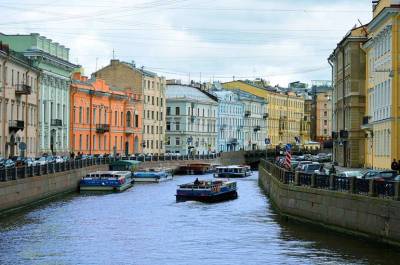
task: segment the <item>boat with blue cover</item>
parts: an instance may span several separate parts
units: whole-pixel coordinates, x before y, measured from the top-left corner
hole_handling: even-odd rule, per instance
[[[130,171],[97,171],[88,174],[80,180],[80,191],[115,191],[120,192],[132,187],[133,183],[132,174]]]
[[[197,179],[192,183],[179,185],[176,193],[176,202],[189,201],[212,202],[218,202],[235,199],[238,197],[237,191],[237,187],[236,182],[230,181],[225,181],[219,180],[215,181],[211,180],[201,181]]]
[[[156,183],[165,181],[170,180],[173,178],[171,172],[167,170],[159,169],[149,169],[151,170],[147,170],[137,171],[133,173],[133,178],[135,182],[156,182]]]
[[[230,166],[222,166],[216,167],[214,175],[214,177],[221,178],[243,178],[247,177],[251,175],[251,168],[248,166],[241,166],[234,165]]]

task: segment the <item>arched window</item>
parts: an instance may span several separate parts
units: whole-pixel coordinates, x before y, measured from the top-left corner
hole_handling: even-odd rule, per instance
[[[127,124],[126,126],[129,127],[131,127],[131,112],[129,111],[128,110],[126,118]]]

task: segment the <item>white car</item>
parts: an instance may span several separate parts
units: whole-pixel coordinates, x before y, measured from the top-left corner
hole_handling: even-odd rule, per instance
[[[363,175],[361,171],[343,171],[338,174],[339,177],[347,177],[345,178],[355,177],[359,179],[360,179],[364,176]]]
[[[46,158],[47,157],[40,157],[40,158],[34,161],[33,161],[32,165],[34,166],[38,166],[39,164],[39,166],[46,165],[48,162]]]
[[[56,156],[55,158],[55,162],[58,163],[63,163],[64,161],[64,159],[60,156]]]

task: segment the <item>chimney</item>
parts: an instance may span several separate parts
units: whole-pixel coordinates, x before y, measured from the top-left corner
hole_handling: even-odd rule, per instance
[[[373,12],[379,3],[379,0],[372,0],[372,4]]]
[[[119,62],[119,60],[117,59],[111,59],[111,65],[113,66],[118,64]]]

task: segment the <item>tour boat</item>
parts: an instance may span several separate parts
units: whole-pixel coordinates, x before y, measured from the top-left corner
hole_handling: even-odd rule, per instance
[[[132,174],[130,171],[97,171],[88,174],[80,180],[80,191],[115,191],[120,192],[132,187],[133,183]]]
[[[219,202],[227,200],[235,199],[238,197],[237,190],[236,182],[219,180],[217,181],[209,180],[211,181],[199,181],[197,178],[195,182],[181,185],[179,185],[177,190],[176,197],[176,202],[189,201],[212,202]]]
[[[214,172],[214,177],[223,178],[243,178],[247,177],[251,175],[251,170],[250,166],[240,166],[234,165],[232,166],[224,166],[216,167],[215,174]]]
[[[206,174],[210,172],[212,168],[210,164],[206,163],[192,163],[186,165],[180,166],[178,172],[182,174],[195,175],[199,175]]]
[[[151,169],[150,170],[146,170],[134,172],[133,178],[135,182],[156,182],[156,183],[165,181],[170,180],[173,178],[171,172],[167,170],[163,170]]]

